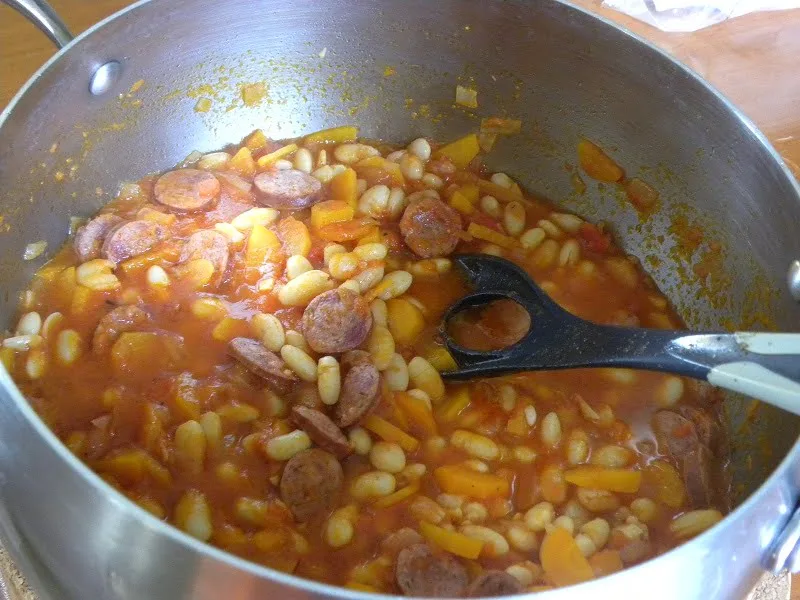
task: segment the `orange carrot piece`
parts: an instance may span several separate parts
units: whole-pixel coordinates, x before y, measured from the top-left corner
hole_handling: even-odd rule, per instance
[[[613,492],[630,493],[637,493],[641,484],[642,472],[626,469],[610,468],[595,466],[582,466],[564,472],[564,479],[568,482],[581,487],[599,489]]]
[[[387,496],[381,497],[372,504],[376,508],[385,508],[399,503],[409,498],[418,492],[420,487],[420,482],[417,480]]]
[[[581,167],[588,175],[597,180],[611,183],[620,181],[624,176],[624,172],[599,146],[588,140],[584,139],[579,142],[577,150],[579,162]]]
[[[329,184],[330,195],[332,199],[340,200],[346,202],[355,210],[357,205],[357,174],[353,169],[348,167],[347,169],[332,179]]]
[[[507,497],[510,493],[510,484],[508,480],[500,476],[489,473],[483,473],[458,465],[448,465],[437,468],[433,473],[441,489],[447,493],[464,495],[481,499],[486,499],[496,497]]]
[[[477,559],[483,548],[484,542],[467,536],[458,532],[445,529],[432,524],[426,521],[420,522],[420,532],[427,540],[446,551],[461,557],[469,559]]]
[[[437,426],[432,413],[428,408],[424,402],[416,398],[405,392],[395,392],[394,397],[394,401],[411,421],[422,429],[428,436],[433,436],[438,435]]]
[[[594,571],[569,532],[562,528],[558,527],[546,535],[541,545],[539,553],[541,564],[548,578],[558,586],[571,585],[589,580],[594,577]]]
[[[518,246],[518,241],[510,236],[507,236],[482,225],[472,222],[468,227],[467,231],[472,237],[486,241],[508,249]]]
[[[377,435],[386,441],[394,442],[401,446],[406,452],[412,452],[416,450],[419,445],[419,441],[388,421],[376,415],[368,415],[363,422],[364,427]]]

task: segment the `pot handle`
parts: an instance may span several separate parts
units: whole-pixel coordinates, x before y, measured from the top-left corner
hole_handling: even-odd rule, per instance
[[[67,27],[54,10],[45,0],[0,0],[2,2],[15,9],[47,35],[50,40],[60,49],[69,43],[73,38]]]
[[[771,572],[777,574],[785,570],[795,573],[800,572],[800,507],[796,507],[789,521],[785,524],[773,543],[762,563],[763,568]]]

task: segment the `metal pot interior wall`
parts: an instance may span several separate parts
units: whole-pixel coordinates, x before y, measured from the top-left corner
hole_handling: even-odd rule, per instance
[[[797,329],[800,311],[781,287],[789,260],[800,255],[800,238],[789,224],[800,222],[800,209],[793,188],[754,132],[731,115],[724,103],[686,71],[631,43],[624,34],[557,3],[503,2],[337,2],[302,0],[291,3],[195,0],[158,0],[135,8],[78,43],[38,77],[0,129],[0,212],[0,277],[4,283],[0,317],[10,324],[19,295],[45,258],[28,263],[20,261],[26,243],[45,239],[52,254],[66,238],[69,216],[89,216],[115,195],[120,182],[175,165],[193,150],[211,151],[260,127],[272,138],[284,138],[339,124],[358,124],[364,137],[400,141],[423,135],[444,141],[477,130],[480,117],[500,115],[523,119],[522,133],[502,138],[486,159],[490,167],[507,172],[532,191],[593,220],[609,221],[628,252],[637,255],[692,328],[770,327]],[[734,440],[733,481],[740,500],[756,488],[796,440],[797,420],[769,407],[752,405],[750,399],[732,399],[728,409]],[[607,148],[629,175],[643,178],[660,191],[660,210],[641,220],[620,189],[588,180],[585,194],[575,190],[576,144],[584,136]],[[121,61],[121,75],[106,95],[92,96],[88,91],[91,72],[109,60]],[[469,110],[454,105],[454,89],[460,83],[478,90],[479,109]],[[266,90],[263,100],[247,107],[242,99],[242,86],[261,83]],[[694,252],[686,251],[698,230],[703,235]],[[197,111],[207,99],[209,111]]]

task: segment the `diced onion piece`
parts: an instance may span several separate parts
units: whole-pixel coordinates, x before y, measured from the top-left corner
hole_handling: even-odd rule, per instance
[[[481,132],[478,137],[479,145],[482,151],[489,152],[493,147],[495,143],[497,138],[497,134],[493,133]]]
[[[477,90],[468,88],[458,85],[456,88],[456,104],[470,108],[478,108],[477,95]]]
[[[42,255],[46,249],[48,243],[44,240],[39,240],[41,241],[34,242],[27,245],[24,251],[23,256],[23,260],[32,260]]]
[[[650,185],[638,178],[634,178],[625,183],[625,188],[626,194],[631,203],[638,209],[644,211],[653,207],[657,202],[659,198],[658,192]]]
[[[504,118],[498,117],[490,117],[482,119],[481,123],[480,132],[483,134],[491,134],[510,135],[519,133],[521,129],[522,121],[517,119]]]

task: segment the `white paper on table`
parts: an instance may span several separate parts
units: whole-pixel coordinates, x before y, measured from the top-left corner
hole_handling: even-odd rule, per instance
[[[603,0],[603,5],[629,15],[664,31],[673,32],[692,32],[716,24],[728,19],[754,12],[800,8],[800,0]]]

